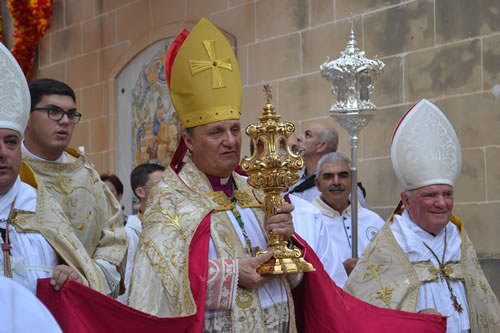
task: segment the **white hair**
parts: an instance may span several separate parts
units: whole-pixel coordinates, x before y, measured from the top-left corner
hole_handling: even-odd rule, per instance
[[[345,161],[350,169],[350,159],[344,155],[340,153],[336,152],[332,152],[322,156],[317,165],[315,177],[318,179],[320,178],[320,171],[322,167],[325,163],[328,163],[340,161]]]

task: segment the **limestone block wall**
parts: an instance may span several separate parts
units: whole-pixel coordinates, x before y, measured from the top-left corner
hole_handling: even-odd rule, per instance
[[[158,40],[176,35],[183,28],[191,28],[203,15],[235,37],[244,93],[242,122],[244,126],[257,120],[264,102],[262,83],[270,83],[274,91],[274,103],[283,118],[296,122],[299,131],[312,121],[330,121],[328,110],[333,100],[328,83],[319,75],[319,66],[327,57],[337,58],[345,46],[350,28],[349,17],[353,15],[355,31],[359,45],[372,58],[378,55],[386,64],[385,73],[377,83],[374,99],[378,107],[377,116],[362,132],[359,153],[359,177],[368,191],[367,201],[383,218],[387,218],[399,199],[400,189],[393,173],[389,156],[391,135],[396,124],[405,111],[420,99],[425,97],[436,103],[449,118],[458,133],[463,148],[463,168],[456,189],[455,212],[463,219],[480,257],[485,258],[500,258],[500,243],[497,236],[500,232],[500,36],[500,1],[491,0],[224,0],[55,0],[52,27],[39,46],[37,77],[52,77],[66,81],[76,89],[79,107],[84,116],[76,132],[73,144],[85,146],[99,171],[114,171],[117,146],[116,134],[115,79],[123,66],[145,47]],[[340,151],[350,154],[347,133],[341,129]],[[248,152],[247,139],[244,143],[244,152]]]

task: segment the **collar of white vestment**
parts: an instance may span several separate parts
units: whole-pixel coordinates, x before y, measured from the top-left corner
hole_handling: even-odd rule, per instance
[[[337,210],[334,209],[326,203],[325,203],[321,197],[321,193],[313,200],[312,204],[319,208],[323,215],[327,216],[331,218],[339,217],[344,216],[351,216],[351,207],[350,203],[340,214]],[[363,208],[361,205],[358,200],[358,214]]]
[[[11,188],[4,194],[0,196],[0,218],[6,219],[9,215],[12,203],[15,201],[15,207],[13,208],[34,212],[36,209],[36,196],[33,192],[21,190],[22,182],[32,187],[36,191],[38,185],[36,177],[31,169],[28,165],[22,162],[21,166],[20,175],[18,175],[16,180]]]
[[[450,217],[450,222],[454,224],[459,229],[461,236],[462,240],[463,238],[463,222],[456,216],[452,213]],[[395,215],[399,215],[403,216],[405,211],[405,210],[404,206],[402,206],[395,210],[393,214],[391,215],[387,221],[389,222],[393,222]],[[408,218],[410,218],[409,215]]]
[[[72,148],[66,148],[59,158],[53,161],[47,160],[40,157],[30,152],[25,145],[23,140],[21,144],[21,148],[24,154],[33,159],[46,162],[61,163],[66,163],[79,159],[82,154],[83,154],[83,149],[79,152],[76,150]],[[82,148],[84,147],[79,147]]]

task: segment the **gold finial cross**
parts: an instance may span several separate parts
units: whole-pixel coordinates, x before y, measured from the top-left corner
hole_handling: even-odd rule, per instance
[[[215,54],[215,40],[204,40],[203,43],[209,57],[209,60],[190,60],[190,64],[191,70],[193,76],[205,70],[212,69],[212,88],[221,88],[225,87],[219,68],[221,68],[232,71],[232,66],[231,61],[229,56],[221,59],[216,59]]]
[[[266,95],[266,98],[267,104],[271,104],[272,100],[272,89],[271,85],[267,84],[264,84],[263,89]]]

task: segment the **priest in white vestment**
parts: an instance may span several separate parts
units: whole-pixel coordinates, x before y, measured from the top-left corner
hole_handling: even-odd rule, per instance
[[[378,306],[414,312],[437,313],[447,317],[447,332],[500,332],[500,305],[483,273],[471,242],[466,233],[462,222],[452,214],[455,183],[461,168],[461,148],[455,131],[445,116],[435,105],[424,99],[407,112],[396,128],[391,148],[391,158],[395,173],[402,187],[401,198],[404,209],[398,209],[378,233],[366,249],[345,285],[345,290],[357,297]]]
[[[292,213],[294,224],[295,232],[309,244],[320,260],[323,265],[325,270],[330,276],[333,281],[341,288],[347,279],[347,275],[344,269],[343,262],[339,254],[339,250],[334,238],[328,229],[326,221],[320,211],[310,203],[303,199],[292,194],[287,195],[295,208]]]
[[[330,236],[337,247],[343,265],[347,274],[351,272],[357,262],[357,258],[352,258],[352,231],[350,195],[351,191],[351,176],[350,161],[347,157],[340,153],[333,152],[325,155],[319,160],[315,174],[315,184],[320,193],[312,202],[321,212],[324,216],[324,220]],[[367,208],[362,207],[358,201],[358,245],[358,253],[362,253],[365,248],[378,231],[384,225],[384,221],[375,213]]]

